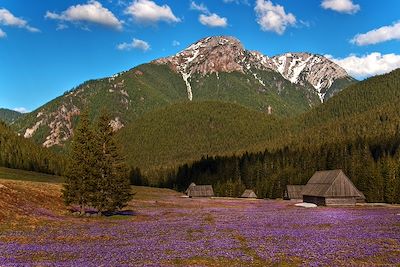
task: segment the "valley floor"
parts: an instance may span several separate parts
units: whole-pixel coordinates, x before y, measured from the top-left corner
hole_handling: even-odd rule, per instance
[[[365,206],[333,208],[321,207],[310,209],[296,207],[289,201],[222,199],[195,199],[183,198],[173,190],[135,187],[136,196],[127,208],[131,215],[122,215],[100,218],[77,218],[70,215],[65,209],[60,198],[61,184],[6,180],[0,180],[0,266],[116,266],[120,265],[137,266],[353,266],[400,266],[400,206],[379,207]]]

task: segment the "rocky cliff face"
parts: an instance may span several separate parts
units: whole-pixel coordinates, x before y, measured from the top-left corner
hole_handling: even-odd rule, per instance
[[[272,60],[275,66],[275,70],[279,72],[282,76],[293,83],[305,85],[307,83],[311,84],[315,89],[320,97],[321,101],[325,101],[325,95],[327,91],[333,84],[335,80],[350,77],[344,69],[328,59],[322,56],[308,53],[288,53],[282,55],[273,57]]]
[[[345,70],[325,57],[308,53],[289,53],[277,56],[271,58],[256,51],[251,51],[245,50],[242,44],[236,38],[223,36],[207,37],[193,44],[181,52],[173,56],[156,60],[152,63],[159,64],[167,64],[175,71],[181,74],[187,86],[188,97],[191,101],[193,97],[190,80],[193,74],[198,74],[203,75],[222,72],[236,72],[247,73],[253,75],[252,70],[271,70],[280,73],[284,78],[292,83],[313,87],[320,98],[322,103],[325,99],[325,95],[327,91],[333,84],[335,80],[350,77]],[[263,84],[264,80],[259,82]]]

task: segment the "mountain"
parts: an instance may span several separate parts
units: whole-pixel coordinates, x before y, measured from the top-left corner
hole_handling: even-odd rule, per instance
[[[253,110],[283,117],[293,117],[307,111],[312,107],[317,106],[331,95],[342,89],[355,81],[339,66],[319,55],[304,54],[293,54],[270,58],[258,52],[245,50],[240,42],[232,37],[216,36],[200,40],[174,56],[155,60],[107,78],[88,81],[21,118],[13,124],[13,128],[22,135],[46,147],[63,147],[71,137],[79,114],[84,109],[88,109],[91,118],[95,119],[100,109],[105,108],[111,111],[113,119],[112,124],[116,131],[133,123],[149,112],[175,104],[202,101],[218,101],[235,103]]]
[[[8,124],[12,124],[13,122],[19,118],[25,114],[23,114],[21,113],[16,111],[2,108],[0,108],[0,121],[2,121]]]
[[[193,44],[186,49],[174,56],[160,59],[152,61],[157,64],[168,64],[173,70],[182,75],[187,87],[188,98],[192,101],[193,97],[192,82],[198,82],[193,79],[199,75],[203,77],[207,75],[215,73],[217,75],[222,72],[237,72],[253,76],[263,87],[268,82],[259,77],[257,71],[272,71],[280,74],[291,83],[313,88],[315,93],[320,97],[321,101],[327,100],[331,96],[342,89],[345,85],[337,86],[340,81],[350,83],[355,82],[354,78],[350,77],[344,69],[328,59],[320,55],[316,55],[308,53],[288,53],[270,58],[258,52],[245,50],[238,39],[231,37],[220,36],[222,37],[207,37]]]

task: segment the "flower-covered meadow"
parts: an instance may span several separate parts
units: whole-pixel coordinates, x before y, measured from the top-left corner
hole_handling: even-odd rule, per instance
[[[58,197],[61,186],[23,182],[0,181],[6,188],[0,189],[0,221],[0,266],[383,266],[400,266],[400,207],[393,206],[321,207],[310,209],[295,207],[293,202],[276,200],[214,199],[197,199],[181,198],[179,193],[169,190],[135,187],[136,194],[134,199],[127,208],[130,211],[109,217],[74,217],[66,211]],[[14,199],[16,204],[9,204]]]

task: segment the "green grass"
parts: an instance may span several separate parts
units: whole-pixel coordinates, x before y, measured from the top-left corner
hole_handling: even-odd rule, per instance
[[[59,176],[52,175],[34,172],[21,170],[5,168],[4,167],[0,167],[0,179],[14,180],[25,181],[39,182],[58,183],[62,183],[63,181],[63,177]]]

